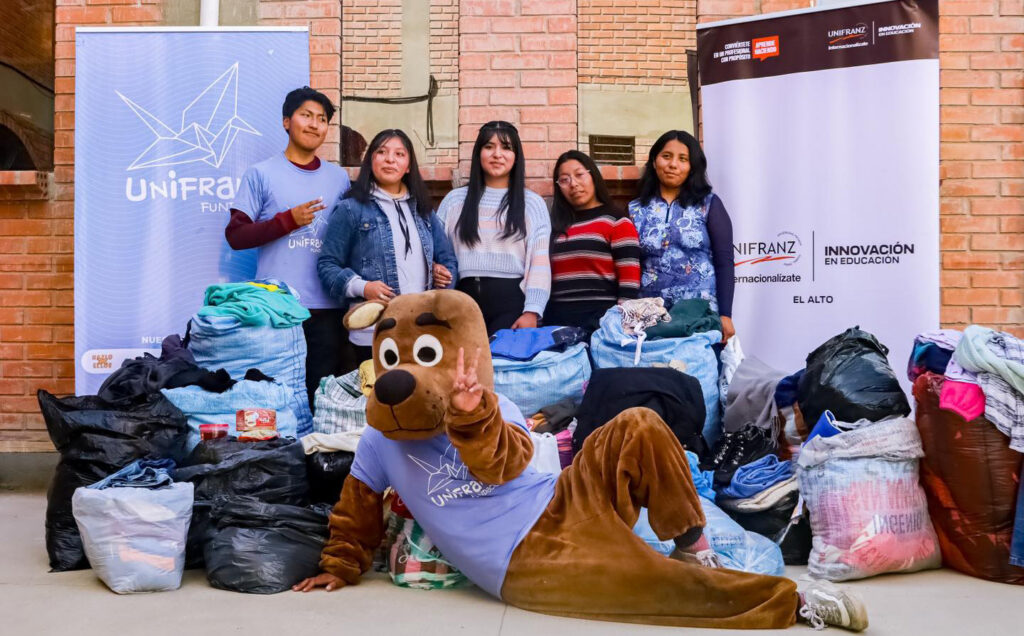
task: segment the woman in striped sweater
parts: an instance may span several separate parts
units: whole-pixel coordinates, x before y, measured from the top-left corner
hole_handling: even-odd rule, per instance
[[[545,324],[583,327],[591,331],[596,330],[600,319],[607,310],[621,300],[637,298],[640,284],[640,250],[636,228],[625,212],[614,205],[597,166],[589,156],[575,149],[561,155],[556,162],[554,172],[555,189],[551,213],[552,225],[551,259],[552,277],[551,299],[545,314]]]
[[[550,292],[550,269],[548,253],[550,232],[550,222],[546,205],[541,197],[525,188],[525,161],[517,129],[509,122],[493,121],[482,126],[473,149],[468,186],[453,190],[442,200],[438,214],[454,247],[460,273],[457,289],[472,296],[482,310],[489,335],[500,329],[536,327],[545,310]]]

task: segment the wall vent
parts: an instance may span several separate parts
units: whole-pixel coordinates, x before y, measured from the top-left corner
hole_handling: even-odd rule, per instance
[[[635,137],[603,135],[589,135],[589,143],[590,155],[598,164],[617,165],[633,165],[635,161]]]

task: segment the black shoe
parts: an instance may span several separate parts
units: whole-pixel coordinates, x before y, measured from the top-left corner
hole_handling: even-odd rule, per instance
[[[752,426],[742,430],[731,445],[732,452],[715,468],[714,482],[717,487],[725,487],[730,483],[733,475],[739,467],[745,465],[773,452],[776,446],[770,429],[764,429]]]
[[[716,443],[713,456],[700,464],[700,468],[705,471],[717,469],[733,451],[734,439],[738,436],[739,432],[726,432]]]

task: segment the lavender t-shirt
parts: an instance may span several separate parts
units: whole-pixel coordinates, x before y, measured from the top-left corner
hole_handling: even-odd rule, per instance
[[[540,517],[554,495],[556,475],[538,472],[530,465],[516,478],[502,485],[485,484],[473,478],[446,434],[419,441],[396,441],[387,439],[376,429],[367,427],[359,443],[350,474],[379,494],[391,486],[444,556],[478,586],[498,598],[512,553]],[[499,407],[506,421],[525,427],[523,416],[516,406],[499,394]]]
[[[256,279],[281,279],[298,291],[301,304],[311,309],[340,307],[336,300],[332,299],[322,284],[317,273],[317,260],[330,216],[337,202],[350,186],[350,180],[346,172],[336,164],[323,161],[316,170],[302,169],[290,162],[282,152],[250,167],[243,176],[238,196],[232,207],[245,213],[255,222],[267,221],[279,213],[321,196],[326,208],[316,213],[313,222],[259,248]]]

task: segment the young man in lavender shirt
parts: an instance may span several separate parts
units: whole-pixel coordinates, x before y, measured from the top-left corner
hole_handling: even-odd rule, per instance
[[[322,377],[336,374],[345,366],[346,336],[342,323],[343,311],[322,286],[316,268],[324,233],[335,204],[349,188],[351,182],[346,172],[336,164],[322,161],[315,153],[325,140],[335,108],[325,95],[307,86],[290,91],[282,106],[283,126],[288,135],[288,144],[284,151],[250,167],[245,174],[225,232],[229,245],[236,250],[259,248],[256,279],[275,278],[286,282],[299,293],[299,299],[312,315],[303,325],[307,345],[306,382],[310,403]]]

